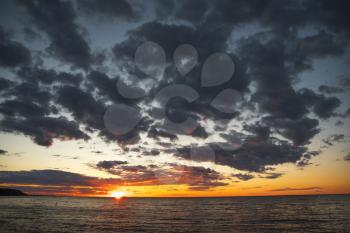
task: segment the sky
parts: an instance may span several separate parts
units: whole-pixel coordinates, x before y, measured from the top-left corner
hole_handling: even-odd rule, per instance
[[[170,1],[111,0],[43,1],[5,1],[0,2],[0,187],[15,188],[31,194],[84,196],[110,196],[114,192],[122,192],[129,196],[141,197],[190,196],[237,196],[315,194],[350,194],[350,30],[349,2],[344,0],[325,1],[321,0],[289,1],[258,0],[240,1]]]

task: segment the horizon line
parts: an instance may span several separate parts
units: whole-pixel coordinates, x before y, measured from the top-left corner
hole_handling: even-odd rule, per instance
[[[240,195],[220,196],[124,196],[123,199],[136,198],[225,198],[244,197],[278,197],[299,196],[341,196],[350,195],[350,193],[341,193],[335,194],[329,193],[323,194],[325,193],[321,194],[286,194],[266,195]],[[76,195],[65,195],[45,194],[28,194],[24,196],[15,196],[18,197],[68,197],[95,198],[106,198],[115,199],[115,197],[111,196],[102,196]]]

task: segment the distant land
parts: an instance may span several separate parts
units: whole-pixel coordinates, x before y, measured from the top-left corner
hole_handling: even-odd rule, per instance
[[[8,189],[0,188],[0,196],[26,196],[27,194],[19,190],[13,189]]]

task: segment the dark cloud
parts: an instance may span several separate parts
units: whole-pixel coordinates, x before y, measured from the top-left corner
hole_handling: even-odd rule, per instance
[[[193,137],[202,138],[207,138],[208,136],[208,134],[203,126],[197,126],[199,127],[195,127],[197,128],[189,134]]]
[[[318,89],[319,89],[320,92],[327,94],[332,94],[345,92],[343,91],[345,90],[339,87],[324,85],[320,85]]]
[[[100,136],[108,142],[117,142],[119,146],[124,147],[129,144],[134,145],[132,144],[137,144],[140,140],[140,133],[143,132],[147,131],[147,130],[150,126],[150,121],[146,118],[142,118],[139,123],[130,131],[124,134],[118,134],[118,132],[115,132],[115,133],[104,128],[99,132],[99,136]]]
[[[323,188],[319,187],[314,187],[298,188],[292,188],[286,187],[288,188],[276,189],[271,190],[269,191],[276,192],[282,192],[287,191],[285,192],[292,191],[315,191],[317,192],[322,191]]]
[[[344,157],[344,161],[349,161],[350,163],[350,153],[347,153]]]
[[[317,1],[317,2],[316,6],[321,10],[323,10],[327,12],[327,14],[322,14],[319,10],[317,16],[315,17],[320,17],[319,20],[322,23],[326,24],[329,28],[330,29],[336,32],[349,32],[349,30],[348,26],[350,22],[350,18],[347,12],[344,8],[349,7],[349,2],[340,0],[336,0],[331,2],[326,1],[328,0],[324,0],[322,1]],[[318,18],[315,19],[318,20]]]
[[[309,151],[303,154],[303,155],[299,161],[297,161],[296,166],[302,169],[307,166],[311,165],[313,163],[310,163],[311,158],[316,156],[320,154],[322,152],[319,150],[317,151]]]
[[[0,155],[7,155],[8,153],[8,151],[1,149],[0,150]]]
[[[181,171],[182,176],[181,177],[179,181],[179,183],[183,183],[189,185],[191,190],[205,190],[214,187],[222,186],[226,186],[228,184],[224,182],[223,183],[224,176],[222,175],[218,172],[209,168],[200,167],[188,166],[180,166],[179,168]]]
[[[220,174],[220,173],[208,168],[175,164],[165,164],[161,166],[155,165],[130,165],[123,161],[102,161],[92,167],[120,177],[120,179],[126,182],[132,182],[140,185],[151,184],[184,184],[188,185],[190,189],[203,190],[213,187],[228,185],[222,181],[226,178]]]
[[[265,117],[263,120],[266,124],[275,129],[279,133],[286,138],[291,140],[296,145],[301,145],[308,144],[313,137],[321,131],[318,127],[319,121],[315,119],[303,118],[298,120],[273,118],[274,117]]]
[[[57,154],[55,154],[51,156],[58,158],[72,159],[75,160],[80,158],[77,156],[69,156]]]
[[[22,65],[26,65],[31,63],[31,54],[29,49],[28,49],[20,43],[15,41],[11,40],[4,30],[2,26],[0,24],[0,66],[7,67],[14,67]]]
[[[256,136],[258,140],[265,140],[269,137],[271,132],[270,133],[270,128],[267,126],[263,126],[258,123],[257,123],[253,125],[245,125],[243,126],[244,130],[245,130],[252,133]]]
[[[207,1],[193,1],[184,1],[180,2],[179,9],[175,16],[180,19],[189,21],[196,24],[201,23],[208,26],[214,22],[216,22],[222,25],[237,25],[248,22],[260,16],[267,3],[266,1],[232,1],[226,0],[217,2]]]
[[[30,137],[39,145],[46,146],[50,146],[54,139],[67,140],[78,139],[82,139],[86,140],[90,138],[90,137],[79,129],[79,125],[74,121],[70,121],[63,117],[56,118],[48,117],[33,117],[26,119],[17,119],[9,117],[2,120],[0,124],[2,132],[9,132],[23,134]]]
[[[25,102],[30,101],[38,103],[42,106],[48,106],[48,102],[49,102],[51,98],[51,94],[47,91],[46,90],[42,90],[37,84],[27,82],[23,82],[11,88],[9,88],[8,92],[5,94],[6,96],[15,97],[17,98],[17,101],[23,101]]]
[[[148,118],[142,118],[135,127],[125,134],[115,134],[105,128],[104,116],[108,107],[104,105],[108,100],[117,103],[126,103],[135,106],[133,101],[128,101],[119,95],[116,89],[116,80],[109,77],[103,73],[95,71],[91,71],[87,76],[87,80],[91,81],[88,86],[88,90],[85,91],[78,87],[68,86],[63,86],[58,89],[57,96],[57,102],[71,113],[79,123],[85,123],[89,131],[98,131],[100,136],[104,138],[107,141],[118,141],[121,145],[126,144],[135,144],[140,140],[139,133],[141,131],[146,131],[149,127],[150,122]],[[97,91],[97,98],[90,92]],[[112,117],[120,117],[118,114]]]
[[[250,174],[246,174],[238,173],[237,174],[233,174],[232,176],[238,178],[240,180],[246,181],[254,178],[254,176]]]
[[[25,38],[29,41],[34,41],[36,39],[41,39],[41,35],[37,32],[36,31],[29,27],[25,27],[24,29],[23,27],[23,31]]]
[[[155,5],[157,16],[161,19],[176,19],[185,20],[195,25],[204,24],[208,24],[211,22],[216,22],[221,25],[239,25],[254,21],[258,21],[264,26],[270,27],[277,32],[283,32],[287,31],[291,28],[301,27],[307,25],[311,25],[322,26],[335,32],[349,32],[348,25],[350,20],[346,10],[343,9],[347,7],[347,2],[340,0],[330,2],[326,0],[302,2],[302,3],[290,0],[276,1],[232,1],[226,0],[214,2],[210,1],[155,1]]]
[[[18,72],[18,77],[30,83],[38,84],[36,83],[40,82],[44,84],[52,84],[56,74],[56,71],[52,69],[48,70],[38,68],[34,67],[22,67]]]
[[[201,22],[204,18],[205,14],[209,8],[209,2],[207,1],[199,1],[196,0],[192,1],[186,1],[176,2],[180,5],[178,10],[173,17],[186,20],[197,24]],[[167,4],[168,6],[171,4]],[[174,9],[174,7],[171,8]],[[164,10],[164,9],[165,8],[161,9]],[[166,15],[169,16],[169,15],[170,14]],[[161,2],[163,1],[158,1]]]
[[[153,169],[152,171],[152,166],[134,165],[130,165],[125,161],[101,161],[95,165],[91,166],[99,170],[104,171],[110,174],[119,176],[123,181],[128,182],[149,182],[153,183],[156,182],[156,178]]]
[[[0,105],[0,113],[10,116],[22,116],[26,117],[37,116],[41,116],[47,114],[48,114],[48,109],[44,108],[37,104],[30,102],[21,101],[13,100],[9,100],[2,102]]]
[[[231,30],[227,30],[222,26],[222,32],[213,32],[217,26],[196,28],[182,25],[168,24],[156,22],[150,22],[144,24],[137,28],[129,32],[127,39],[115,45],[113,51],[116,61],[131,73],[140,78],[144,77],[136,67],[132,65],[136,49],[145,41],[152,41],[158,44],[164,49],[167,60],[172,60],[175,49],[182,44],[189,44],[193,46],[198,50],[199,56],[199,62],[202,64],[207,57],[212,53],[217,52],[224,52],[226,47],[226,41],[230,35]],[[184,79],[173,66],[166,69],[164,77],[157,86],[156,90],[150,92],[156,94],[162,88],[170,84],[179,83],[185,84],[190,86],[200,93],[201,98],[206,99],[210,99],[217,95],[222,90],[222,86],[211,88],[201,88],[200,81],[200,67],[196,67],[188,74],[191,78]],[[237,65],[234,76],[225,86],[240,90],[246,90],[250,80],[245,75],[245,67]],[[232,57],[236,63],[239,63],[238,59],[232,55]]]
[[[22,67],[17,73],[18,77],[21,79],[30,83],[37,84],[39,83],[48,85],[56,83],[61,84],[66,84],[79,85],[82,80],[82,76],[80,73],[76,74],[73,74],[65,72],[58,72],[53,69],[45,69],[37,67]]]
[[[308,166],[312,157],[317,156],[305,148],[320,131],[320,121],[341,115],[335,111],[342,104],[339,98],[333,96],[349,86],[348,78],[342,77],[341,87],[321,85],[317,92],[307,88],[298,89],[302,72],[311,71],[315,60],[343,55],[348,46],[348,14],[342,1],[316,1],[304,2],[284,0],[280,1],[154,1],[149,7],[156,12],[156,18],[130,26],[125,36],[112,49],[114,63],[107,67],[91,67],[95,54],[100,66],[109,54],[103,49],[95,53],[90,51],[94,44],[89,45],[83,34],[84,29],[76,23],[81,22],[79,17],[88,15],[111,19],[135,19],[136,8],[141,4],[127,1],[109,1],[81,0],[75,1],[21,1],[32,20],[23,33],[35,40],[33,25],[46,34],[49,40],[48,52],[64,63],[85,69],[82,73],[61,72],[56,67],[50,68],[40,65],[30,66],[32,56],[26,47],[15,41],[0,28],[0,51],[0,65],[8,67],[21,66],[15,69],[16,80],[10,81],[0,77],[0,90],[3,97],[0,102],[0,111],[3,117],[0,124],[2,131],[23,134],[32,138],[37,144],[47,146],[55,139],[89,139],[88,133],[96,133],[107,142],[116,142],[125,149],[127,144],[136,144],[141,140],[140,131],[161,145],[163,139],[170,140],[171,144],[163,144],[169,152],[180,158],[191,159],[191,147],[176,148],[180,134],[189,136],[200,141],[214,135],[223,138],[224,142],[205,145],[213,149],[216,157],[215,163],[250,172],[259,172],[262,178],[279,178],[279,173],[269,173],[271,167],[290,162],[300,167]],[[203,63],[214,52],[225,52],[235,63],[235,72],[231,79],[215,87],[203,87],[201,82]],[[144,41],[152,41],[164,48],[167,63],[163,77],[149,77],[135,65],[135,51]],[[130,132],[121,135],[106,129],[103,116],[110,105],[124,103],[135,108],[142,119]],[[155,172],[160,168],[127,164],[122,161],[101,161],[95,168],[120,176],[125,180],[137,182],[156,182]],[[192,44],[198,52],[198,64],[184,78],[172,64],[175,49],[182,44]],[[172,97],[163,108],[149,110],[152,102],[164,88],[176,84],[184,84],[199,94],[196,100],[188,102],[182,97],[183,91],[174,90],[180,96]],[[204,172],[204,180],[183,182],[198,190],[223,185],[222,178],[216,172],[203,168],[187,167],[182,170],[192,178]],[[133,100],[127,98],[117,91],[117,82],[127,83],[129,75],[135,75],[139,81],[150,89],[146,97]],[[234,112],[224,113],[214,108],[211,104],[222,90],[236,90],[242,98]],[[163,121],[165,116],[177,124],[188,118],[194,119],[195,126],[172,127],[180,131],[172,132],[170,122]],[[236,137],[225,124],[225,120],[233,120],[244,129]],[[145,155],[158,156],[162,150],[140,148],[136,146],[132,151]],[[236,36],[240,34],[239,29],[253,25],[253,29],[247,28],[247,35],[240,39]],[[250,179],[250,174],[236,173],[236,179]],[[226,98],[222,104],[226,108],[231,104],[232,98]],[[206,120],[215,120],[214,127],[206,125]],[[156,100],[162,102],[168,97],[167,93]],[[168,169],[179,170],[179,166],[168,165]],[[36,56],[47,59],[41,50]],[[54,117],[50,114],[57,116],[68,115],[72,120],[62,117]],[[117,75],[114,68],[119,69],[123,72]],[[344,116],[350,115],[348,109]],[[327,143],[333,144],[333,138]],[[85,15],[77,15],[83,11]]]
[[[14,171],[0,171],[0,184],[6,184],[6,187],[17,188],[29,193],[38,194],[58,194],[73,195],[71,194],[107,195],[110,190],[110,185],[120,185],[121,183],[120,179],[104,178],[99,178],[76,173],[58,170],[51,170],[47,169],[47,170]]]
[[[195,127],[179,127],[169,130],[172,126],[165,121],[163,125],[159,124],[154,124],[148,131],[148,136],[153,138],[166,137],[172,139],[176,139],[176,134],[184,134],[200,138],[206,138],[210,135],[205,128],[198,123],[200,116],[205,116],[218,119],[224,117],[230,119],[236,117],[239,113],[229,114],[224,114],[209,107],[211,102],[220,92],[224,88],[232,88],[246,91],[249,81],[245,74],[244,66],[237,65],[236,71],[233,78],[224,85],[212,88],[202,88],[200,83],[200,67],[195,67],[189,74],[191,78],[184,79],[173,67],[167,68],[163,79],[156,83],[147,98],[152,100],[154,96],[160,97],[161,100],[166,99],[167,95],[163,96],[157,95],[165,88],[172,84],[184,84],[199,94],[199,99],[190,103],[181,98],[181,92],[177,91],[178,98],[173,98],[164,105],[166,116],[171,122],[182,122],[186,119],[191,118],[199,124]],[[172,59],[174,50],[180,45],[184,43],[191,44],[197,48],[201,62],[212,52],[219,52],[225,49],[225,42],[230,33],[216,34],[215,38],[212,34],[207,32],[207,27],[195,30],[193,27],[155,22],[149,22],[129,32],[128,38],[115,46],[113,50],[117,63],[124,69],[132,74],[136,74],[141,80],[145,75],[139,74],[140,71],[133,65],[134,53],[138,46],[147,40],[156,42],[163,47],[167,58]],[[164,109],[153,109],[152,113],[152,117],[160,120],[164,117],[161,113]],[[112,86],[112,82],[108,85],[103,85],[109,88]],[[232,59],[237,60],[236,57],[232,55]],[[114,88],[111,92],[116,95]],[[169,35],[182,35],[175,37]],[[104,79],[98,79],[100,83]],[[169,131],[176,131],[175,133]],[[172,91],[168,91],[167,94]]]
[[[345,112],[343,115],[343,117],[349,117],[350,115],[350,106]]]
[[[231,167],[239,170],[243,170],[251,172],[259,172],[261,173],[267,171],[272,166],[287,163],[295,163],[303,158],[303,154],[307,152],[306,148],[292,145],[286,142],[275,139],[270,139],[265,141],[250,139],[248,138],[239,148],[226,148],[214,143],[209,145],[215,153],[215,163],[222,165]],[[177,149],[174,153],[175,156],[189,160],[195,159],[191,155],[189,147],[183,147]],[[208,151],[207,149],[202,151]]]
[[[327,99],[324,99],[314,105],[314,110],[315,114],[319,116],[321,118],[326,119],[336,115],[334,112],[334,110],[340,106],[341,102],[338,98],[334,97],[331,97]]]
[[[64,72],[60,72],[59,74],[58,72],[56,79],[55,78],[54,82],[59,82],[68,84],[79,85],[83,79],[81,74],[80,73],[75,75],[70,73]]]
[[[105,112],[105,107],[102,102],[98,102],[90,93],[84,91],[80,88],[71,86],[61,86],[57,91],[57,102],[71,113],[75,118],[75,119],[81,123],[86,123],[90,127],[94,129],[104,129],[103,120],[103,115]]]
[[[339,99],[332,97],[328,98],[322,95],[318,95],[308,89],[303,89],[302,91],[296,92],[293,87],[294,77],[300,72],[306,69],[310,69],[308,60],[315,56],[317,57],[326,54],[332,55],[332,52],[322,51],[318,52],[317,47],[310,49],[309,54],[306,48],[298,50],[289,50],[287,44],[290,43],[296,43],[296,46],[302,46],[298,44],[301,43],[304,47],[310,42],[300,41],[292,36],[292,39],[286,35],[286,37],[272,36],[272,39],[264,43],[261,41],[264,37],[259,34],[241,42],[239,50],[242,57],[250,64],[251,74],[257,84],[257,90],[253,97],[253,101],[259,102],[260,110],[268,113],[277,118],[283,118],[298,119],[304,117],[308,112],[308,107],[312,107],[314,112],[321,118],[328,118],[333,115],[333,111],[340,105]],[[307,98],[312,97],[312,102]],[[320,46],[324,45],[321,42]]]
[[[96,169],[104,171],[110,174],[119,176],[123,181],[128,182],[143,182],[158,183],[152,166],[134,165],[128,165],[128,163],[124,161],[101,161],[96,166],[92,166],[96,168]]]
[[[97,89],[100,97],[104,97],[105,100],[111,100],[115,102],[122,102],[130,104],[134,102],[131,98],[130,100],[120,95],[117,90],[117,83],[118,79],[114,78],[115,79],[111,78],[104,73],[97,71],[92,70],[88,75],[87,78],[91,81],[91,85],[90,88],[93,89]]]
[[[303,160],[303,159],[299,161],[296,163],[296,166],[302,169],[307,166],[311,165],[312,163],[309,162],[309,160]]]
[[[96,0],[79,0],[77,1],[78,5],[78,10],[83,10],[86,14],[90,15],[88,16],[95,15],[103,18],[107,17],[109,18],[126,19],[131,19],[135,17],[135,12],[131,5],[126,1],[124,0],[115,1],[113,0],[105,0],[101,2]]]
[[[297,36],[295,31],[291,28],[302,25],[307,21],[308,23],[315,19],[313,14],[310,19],[304,14],[305,10],[312,11],[307,4],[306,8],[302,8],[297,4],[290,1],[285,1],[282,3],[271,1],[266,4],[261,15],[263,23],[273,28],[271,32],[263,32],[254,34],[242,40],[238,41],[238,56],[248,65],[249,69],[248,73],[251,77],[256,91],[252,94],[252,101],[257,103],[259,111],[269,115],[263,118],[262,127],[268,126],[269,130],[282,136],[292,141],[296,146],[308,144],[313,137],[321,131],[318,127],[319,121],[316,119],[312,119],[307,115],[312,111],[319,119],[327,119],[338,114],[334,111],[340,106],[341,102],[337,97],[328,97],[316,93],[309,89],[295,90],[294,84],[298,81],[297,78],[301,72],[312,69],[312,59],[340,55],[344,53],[347,43],[340,38],[337,39],[335,35],[321,30],[313,35],[309,35],[302,37]],[[283,15],[283,20],[273,20],[281,14]],[[246,130],[250,131],[254,130],[247,127]],[[268,132],[265,128],[265,134]]]
[[[347,2],[340,0],[329,2],[327,0],[315,1],[310,1],[301,3],[290,0],[286,0],[282,1],[250,1],[246,4],[237,4],[237,11],[244,5],[249,9],[244,12],[247,12],[255,10],[259,14],[255,15],[255,19],[260,20],[264,25],[272,27],[275,31],[286,31],[290,28],[301,27],[305,25],[311,24],[319,26],[323,26],[335,32],[349,32],[347,26],[349,22],[349,18],[347,12],[342,8],[347,7]]]
[[[251,65],[251,74],[256,82],[257,82],[258,88],[256,92],[253,96],[253,100],[259,103],[260,110],[269,113],[274,116],[280,118],[298,119],[307,113],[307,110],[302,101],[291,86],[292,81],[283,63],[287,56],[286,54],[285,48],[282,41],[276,39],[272,40],[265,44],[261,43],[259,38],[254,38],[254,37],[243,42],[240,49],[240,52]]]
[[[76,16],[72,2],[55,0],[56,1],[38,1],[34,2],[30,1],[20,1],[23,6],[27,9],[37,27],[46,33],[51,40],[51,42],[47,50],[58,59],[73,65],[84,69],[88,68],[91,62],[91,58],[90,49],[88,44],[80,32],[81,30],[75,22]]]
[[[280,173],[267,173],[264,175],[259,177],[266,179],[276,179],[282,176],[284,174]]]
[[[342,121],[338,121],[334,124],[337,126],[341,126],[344,125],[344,122]],[[350,111],[349,112],[350,114]]]
[[[27,184],[48,185],[71,186],[94,186],[94,183],[99,180],[97,178],[83,175],[76,173],[69,172],[58,170],[33,170],[29,171],[0,171],[1,177],[1,183]]]
[[[336,143],[342,142],[346,142],[346,138],[344,134],[334,134],[332,135],[331,135],[324,139],[322,141],[329,146],[333,146]]]
[[[81,75],[74,75],[69,73],[63,72],[58,73],[54,70],[47,70],[34,67],[36,68],[23,68],[19,70],[17,74],[22,82],[16,85],[11,82],[11,86],[6,89],[3,96],[12,99],[3,100],[0,104],[0,113],[6,117],[2,120],[1,125],[3,126],[2,131],[18,133],[22,133],[31,137],[38,145],[49,146],[52,142],[52,138],[66,139],[89,139],[88,135],[80,130],[79,125],[81,122],[68,121],[65,117],[52,118],[47,116],[51,113],[61,115],[60,107],[56,105],[54,106],[49,102],[53,100],[57,103],[70,110],[80,120],[85,110],[95,116],[86,120],[89,124],[99,129],[103,128],[102,118],[99,123],[96,115],[102,115],[104,110],[101,105],[88,94],[84,92],[79,88],[72,87],[81,83]],[[53,93],[48,89],[43,88],[40,84],[51,85],[56,83],[61,85],[64,84],[72,84],[73,86],[58,86]],[[98,114],[93,110],[95,105],[99,107]],[[77,99],[78,103],[70,102],[74,97]],[[62,98],[58,95],[62,93],[68,98]],[[53,99],[54,94],[57,99]],[[76,91],[76,95],[74,96],[74,91]],[[85,107],[80,110],[81,106]],[[83,112],[79,114],[79,110]]]
[[[318,118],[325,119],[336,116],[335,110],[341,103],[337,97],[327,97],[307,89],[295,91],[294,84],[299,73],[311,69],[313,59],[340,55],[344,53],[347,43],[340,38],[326,30],[320,30],[315,34],[299,37],[294,30],[285,30],[290,26],[301,26],[305,21],[314,22],[318,16],[305,17],[305,12],[312,10],[307,3],[306,9],[293,2],[286,1],[287,6],[276,2],[237,2],[203,3],[186,1],[178,3],[170,1],[169,4],[160,3],[156,2],[156,8],[168,13],[160,16],[169,19],[181,19],[189,21],[195,25],[193,27],[155,22],[146,23],[137,28],[130,31],[126,40],[116,45],[113,50],[116,61],[133,74],[137,68],[127,65],[133,62],[134,50],[145,41],[154,41],[164,48],[167,58],[171,59],[175,48],[182,43],[189,43],[198,49],[201,64],[210,53],[226,50],[226,42],[235,25],[241,23],[260,18],[264,24],[273,28],[272,32],[258,33],[238,42],[237,55],[232,57],[236,64],[237,69],[232,81],[213,89],[202,89],[198,81],[199,73],[195,67],[185,80],[181,79],[181,82],[193,87],[200,95],[200,99],[190,104],[179,101],[173,101],[167,105],[167,117],[176,122],[191,117],[198,120],[198,115],[217,119],[227,117],[223,114],[211,111],[207,104],[218,94],[217,90],[225,88],[232,88],[245,92],[251,80],[256,84],[256,91],[252,96],[252,101],[257,103],[261,112],[269,114],[264,120],[264,124],[255,129],[245,129],[264,140],[270,137],[270,132],[278,133],[298,146],[308,144],[315,135],[319,133],[318,120],[307,117],[310,112],[314,112]],[[180,79],[173,69],[167,68],[165,73],[166,80],[162,80],[159,85],[150,93],[156,93],[166,85],[180,82]],[[286,21],[271,20],[282,12],[286,17]],[[152,129],[149,135],[155,137],[159,131]],[[199,136],[205,138],[209,133],[202,131]],[[191,136],[196,136],[201,128],[197,128]],[[221,30],[215,27],[219,21],[222,25]],[[237,117],[237,113],[228,117],[229,119]],[[169,35],[181,35],[181,37],[175,37]],[[182,9],[178,13],[176,9]],[[215,35],[214,39],[209,35]]]
[[[216,52],[220,52],[225,45],[224,43],[230,34],[230,30],[220,32],[214,36],[209,34],[210,30],[214,30],[207,28],[199,28],[196,30],[191,27],[180,25],[166,24],[155,22],[151,22],[149,23],[145,23],[135,30],[129,32],[129,39],[118,45],[114,48],[114,52],[123,51],[119,49],[125,48],[124,50],[131,45],[136,46],[141,42],[146,40],[153,41],[163,47],[167,55],[170,57],[177,47],[182,44],[190,44],[199,50],[204,49],[213,52],[216,50]],[[169,35],[182,35],[175,37]],[[198,38],[204,38],[201,40]]]
[[[339,80],[340,85],[347,88],[350,88],[350,78],[343,77],[342,76]]]
[[[272,166],[281,164],[286,163],[294,163],[300,159],[303,153],[305,153],[305,148],[293,146],[289,144],[284,142],[280,142],[277,144],[271,141],[265,141],[261,142],[247,142],[240,148],[237,151],[229,153],[221,151],[221,153],[216,153],[216,163],[228,166],[241,170],[251,171],[258,172],[262,172],[266,171],[268,166]]]
[[[155,156],[160,154],[160,151],[156,149],[151,149],[153,150],[146,150],[142,152],[142,155],[147,156]]]
[[[148,132],[148,137],[156,139],[159,139],[159,137],[169,138],[172,141],[179,139],[178,138],[176,135],[169,133],[160,129],[158,129],[155,127],[151,127]]]
[[[0,77],[0,92],[1,92],[7,89],[14,84],[13,83],[13,82],[7,79]]]
[[[98,154],[102,154],[104,152],[100,151],[92,151],[92,153]]]
[[[104,169],[108,170],[116,166],[120,165],[124,165],[129,164],[125,161],[101,161],[97,163],[96,166],[99,169]]]

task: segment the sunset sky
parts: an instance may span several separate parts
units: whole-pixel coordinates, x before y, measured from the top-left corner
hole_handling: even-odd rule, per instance
[[[170,1],[113,0],[41,1],[6,1],[0,1],[0,187],[16,188],[31,194],[98,196],[110,196],[112,192],[120,191],[129,196],[231,196],[309,194],[350,194],[350,27],[349,1],[263,1]]]

